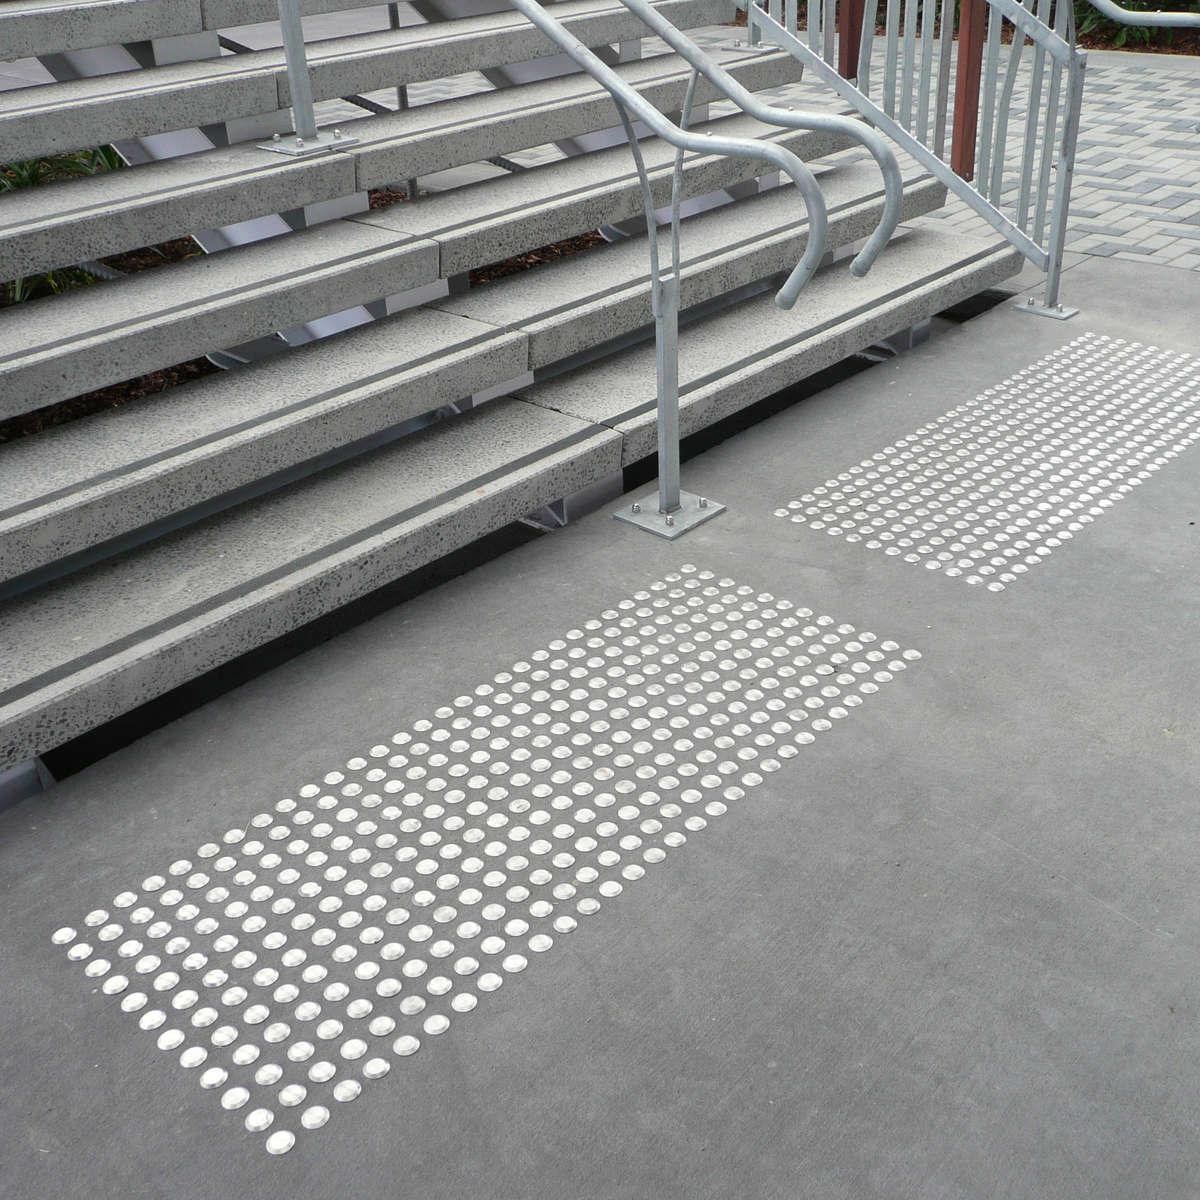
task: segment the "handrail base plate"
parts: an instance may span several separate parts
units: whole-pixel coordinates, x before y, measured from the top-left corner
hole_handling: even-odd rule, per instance
[[[613,513],[614,519],[625,522],[669,540],[674,540],[692,529],[725,511],[726,506],[709,498],[680,491],[680,507],[672,513],[662,513],[659,508],[659,495],[656,491]]]

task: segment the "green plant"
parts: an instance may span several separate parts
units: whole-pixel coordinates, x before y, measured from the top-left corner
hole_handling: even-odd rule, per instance
[[[95,148],[43,158],[0,164],[0,192],[20,190],[70,178],[91,175],[120,168],[124,164],[110,145]],[[66,268],[38,275],[21,278],[0,285],[0,305],[10,305],[92,284],[96,281],[93,275],[78,268]]]
[[[1168,28],[1160,28],[1137,25],[1126,25],[1110,20],[1085,0],[1075,0],[1075,14],[1078,34],[1100,37],[1113,46],[1119,48],[1129,44],[1148,45],[1155,39],[1168,46],[1173,44],[1175,30]],[[1200,3],[1195,0],[1191,3],[1161,3],[1157,0],[1120,0],[1122,6],[1136,12],[1161,11],[1167,7],[1181,11],[1200,13]]]

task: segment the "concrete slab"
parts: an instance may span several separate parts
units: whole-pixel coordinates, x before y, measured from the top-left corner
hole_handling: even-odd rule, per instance
[[[1200,653],[1192,565],[1200,487],[1186,457],[1165,467],[1017,587],[997,596],[771,517],[778,499],[863,459],[1087,331],[1194,352],[1194,274],[1094,259],[1071,270],[1086,311],[1072,323],[1033,321],[1004,306],[802,403],[685,464],[684,484],[725,500],[729,510],[672,545],[611,521],[607,511],[347,632],[0,817],[0,869],[7,881],[0,1053],[11,1068],[0,1116],[13,1195],[199,1197],[213,1194],[600,1197],[1188,1196],[1198,1191]],[[164,947],[195,914],[175,915],[166,931],[130,918],[177,886],[262,961],[236,969],[247,977],[282,952],[261,942],[286,913],[247,891],[266,882],[235,877],[298,836],[325,845],[348,873],[322,877],[341,914],[374,911],[345,887],[367,864],[418,862],[467,837],[483,816],[411,771],[413,761],[388,764],[384,777],[410,772],[388,804],[428,796],[466,816],[409,854],[355,860],[332,845],[339,822],[354,841],[377,836],[360,821],[391,822],[403,849],[446,815],[427,809],[414,827],[367,802],[367,771],[403,752],[409,760],[445,750],[438,771],[480,746],[476,767],[521,795],[512,748],[528,736],[496,720],[531,721],[535,751],[577,757],[588,732],[629,748],[616,775],[648,767],[657,744],[687,736],[633,793],[652,786],[681,798],[637,836],[666,846],[665,862],[622,844],[620,865],[649,864],[594,913],[517,891],[502,899],[536,924],[504,933],[523,944],[542,925],[578,913],[544,954],[529,945],[529,970],[484,962],[505,983],[465,1015],[406,973],[399,995],[428,997],[426,1012],[404,1014],[361,963],[389,961],[340,923],[355,958],[311,947],[320,1017],[350,1026],[321,1044],[346,1048],[361,1028],[387,1014],[418,1024],[419,1052],[390,1048],[394,1035],[360,1035],[380,1050],[321,1051],[338,1072],[325,1084],[262,1032],[247,1004],[288,1011],[306,997],[255,993],[226,1005],[215,986],[164,980],[145,1005],[171,1015],[145,1031],[88,975],[111,923]],[[668,694],[617,715],[614,684],[635,692],[655,673],[571,683],[564,675],[582,623],[612,608],[650,631],[631,630],[630,654],[685,672],[704,642],[658,644],[654,592],[617,607],[691,562],[713,573],[713,636],[726,638],[705,685],[725,692],[691,698],[714,714],[732,695],[744,709],[711,742]],[[792,724],[793,758],[754,738],[778,604],[762,592],[831,617],[808,657],[846,652],[845,673],[890,638],[878,695]],[[206,1031],[230,1023],[258,1054],[215,1089],[179,1063],[185,1045],[208,1047],[212,1063],[231,1058]],[[333,1101],[326,1129],[304,1129],[280,1093],[300,1078],[329,1097],[340,1080],[364,1081],[361,1096]],[[713,746],[693,785],[702,793],[691,809],[661,773],[684,768],[697,745]],[[200,880],[201,869],[257,905],[255,925]],[[555,781],[583,826],[582,805],[634,820]],[[375,1009],[355,1017],[340,978],[373,996]],[[328,793],[331,831],[304,822]],[[281,1129],[299,1134],[279,1157],[264,1151]],[[442,743],[432,734],[466,712],[466,729]],[[219,1099],[244,1085],[254,1100],[228,1111]],[[436,959],[418,934],[400,958]],[[612,859],[579,888],[617,880]],[[420,1029],[431,1013],[453,1018],[444,1034]],[[759,630],[747,605],[775,606]],[[67,950],[82,940],[94,948],[71,962]]]

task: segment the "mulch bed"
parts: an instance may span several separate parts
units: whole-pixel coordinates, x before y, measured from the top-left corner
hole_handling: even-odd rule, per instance
[[[221,370],[206,358],[202,357],[80,395],[29,413],[0,422],[0,444],[35,434],[53,426],[122,406],[130,402]]]
[[[468,276],[473,286],[526,271],[539,265],[557,260],[605,244],[605,240],[598,230],[545,246],[517,256],[470,271]]]

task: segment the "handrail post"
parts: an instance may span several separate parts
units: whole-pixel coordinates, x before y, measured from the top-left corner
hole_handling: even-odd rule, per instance
[[[680,290],[677,270],[664,280],[657,281],[657,301],[655,305],[659,476],[658,509],[661,514],[674,514],[681,508],[680,477],[678,366],[678,325]]]
[[[980,91],[988,0],[961,0],[953,131],[951,153],[951,168],[962,178],[969,181],[974,178]]]
[[[260,144],[260,148],[295,157],[343,149],[356,143],[357,139],[344,136],[339,128],[331,134],[322,134],[317,129],[314,102],[301,15],[297,0],[277,0],[294,128],[293,138],[283,138],[278,135],[269,143]]]
[[[295,132],[297,137],[315,141],[317,134],[314,105],[301,16],[298,9],[297,0],[278,0],[278,6]]]
[[[873,36],[874,30],[867,31],[863,28],[866,10],[866,0],[842,0],[838,14],[839,52],[839,72],[845,79],[856,79],[858,72],[858,61],[863,37]]]

